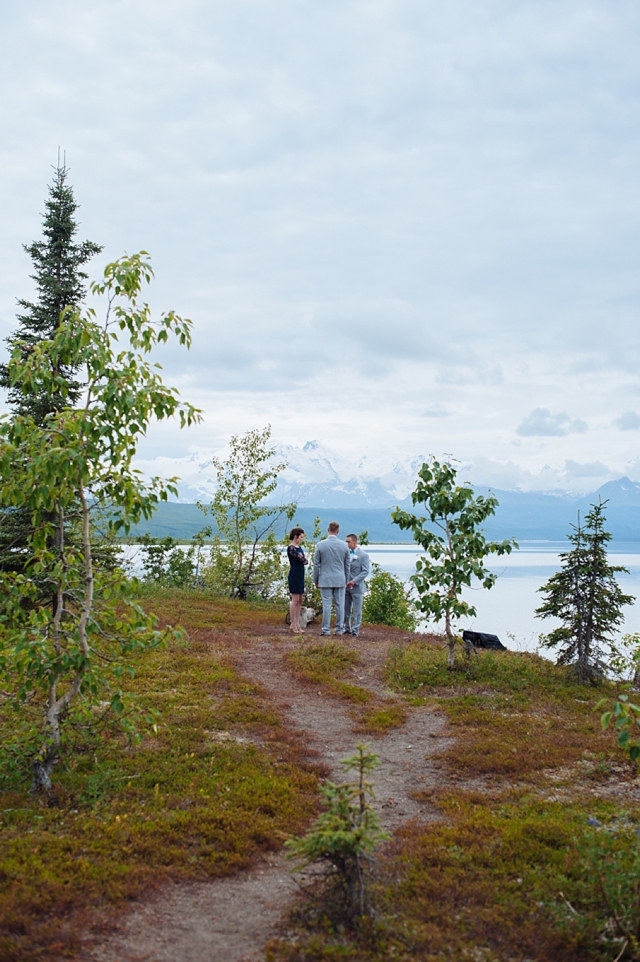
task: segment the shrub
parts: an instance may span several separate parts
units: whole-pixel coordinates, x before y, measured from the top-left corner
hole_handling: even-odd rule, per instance
[[[363,607],[363,618],[366,622],[397,627],[410,631],[415,631],[418,622],[409,593],[402,582],[392,574],[384,570],[378,564],[372,563],[373,575],[368,583],[368,591],[365,597]]]
[[[583,883],[573,904],[560,892],[562,901],[552,906],[561,928],[578,930],[587,943],[601,945],[603,958],[619,960],[640,960],[640,842],[637,828],[632,825],[614,822],[607,826],[602,825],[594,817],[589,822],[590,828],[577,843],[579,870]]]
[[[191,584],[195,574],[195,567],[193,561],[193,548],[183,551],[176,540],[169,536],[162,539],[153,538],[146,534],[139,539],[141,544],[142,564],[144,581],[170,587],[183,587]]]

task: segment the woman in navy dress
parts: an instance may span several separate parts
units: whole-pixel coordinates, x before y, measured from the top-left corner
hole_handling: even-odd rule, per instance
[[[309,562],[300,545],[304,539],[305,533],[301,527],[293,527],[289,534],[289,544],[287,548],[287,554],[290,566],[288,582],[291,597],[290,608],[290,623],[291,631],[295,634],[300,634],[303,630],[300,625],[300,616],[304,591],[304,581],[305,567]]]

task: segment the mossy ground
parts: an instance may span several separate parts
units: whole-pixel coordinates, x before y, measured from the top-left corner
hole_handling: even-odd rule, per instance
[[[562,669],[534,656],[488,652],[449,671],[440,648],[419,639],[372,633],[389,645],[386,685],[396,690],[396,698],[386,700],[357,681],[367,648],[308,640],[286,662],[288,670],[351,704],[355,729],[381,733],[402,722],[415,706],[444,713],[449,722],[440,757],[442,782],[428,799],[439,820],[406,824],[382,853],[372,885],[376,916],[354,933],[301,912],[289,938],[271,943],[267,958],[293,962],[352,959],[368,962],[397,959],[433,962],[455,959],[489,962],[582,962],[613,957],[571,927],[559,928],[552,905],[591,899],[596,881],[582,875],[576,845],[590,815],[605,823],[623,817],[631,824],[640,819],[634,771],[616,746],[612,733],[601,731],[595,703],[612,690],[577,687]],[[283,637],[282,613],[266,606],[226,602],[198,593],[167,591],[146,594],[143,602],[165,622],[185,626],[185,640],[146,657],[132,685],[145,704],[160,710],[159,730],[131,747],[115,729],[106,729],[92,740],[75,734],[56,771],[56,788],[50,800],[28,796],[27,783],[6,785],[0,795],[0,959],[5,962],[72,956],[85,929],[120,904],[169,878],[206,878],[236,872],[262,850],[279,848],[286,835],[303,831],[317,806],[316,773],[301,761],[302,750],[263,691],[233,668],[233,653],[253,636],[280,646]]]
[[[292,674],[352,704],[352,714],[357,732],[374,736],[382,735],[390,729],[403,725],[406,719],[405,707],[398,701],[379,697],[370,689],[345,678],[352,679],[354,674],[363,663],[362,656],[355,650],[333,639],[304,644],[301,648],[287,655],[285,662]]]
[[[117,730],[108,728],[92,739],[73,735],[55,772],[55,789],[49,800],[28,795],[28,783],[4,785],[0,797],[0,958],[4,962],[72,955],[88,919],[168,878],[204,878],[233,872],[247,864],[258,851],[279,848],[285,836],[304,827],[316,805],[316,775],[299,759],[298,748],[258,686],[238,675],[226,656],[235,634],[276,617],[268,608],[219,601],[181,591],[149,594],[144,601],[166,622],[181,623],[187,631],[184,641],[147,655],[131,685],[144,704],[160,710],[158,732],[147,735],[137,746],[130,746]],[[227,634],[216,636],[216,627],[224,628]],[[9,721],[0,716],[0,728]]]
[[[590,816],[607,823],[622,816],[629,822],[640,821],[640,805],[634,788],[635,770],[617,748],[611,732],[602,732],[595,704],[604,695],[613,693],[613,686],[592,689],[574,684],[566,671],[534,655],[486,652],[468,662],[462,656],[453,672],[447,668],[443,652],[432,644],[419,641],[390,649],[387,665],[388,683],[405,696],[407,705],[421,705],[446,714],[454,741],[440,752],[443,775],[442,786],[428,796],[441,817],[436,822],[406,824],[380,857],[372,887],[377,920],[355,932],[340,932],[325,919],[309,933],[299,924],[296,937],[271,943],[268,959],[295,962],[343,958],[363,960],[449,960],[581,962],[615,958],[617,951],[606,950],[592,934],[587,938],[571,925],[559,927],[557,905],[592,903],[598,880],[584,877],[575,840],[583,836]]]
[[[344,681],[344,675],[362,662],[357,652],[334,640],[307,644],[299,649],[286,655],[286,664],[293,674],[357,704],[367,704],[371,699],[371,692],[363,687]]]

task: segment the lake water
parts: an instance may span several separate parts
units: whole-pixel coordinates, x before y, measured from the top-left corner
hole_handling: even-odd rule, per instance
[[[559,553],[568,549],[568,542],[539,542],[521,542],[518,550],[507,556],[490,558],[487,567],[498,575],[496,583],[491,590],[479,589],[465,590],[464,597],[476,607],[478,616],[459,620],[459,627],[497,634],[505,645],[512,650],[536,651],[538,647],[538,636],[553,629],[559,623],[552,619],[539,620],[534,615],[534,610],[543,602],[538,590],[560,566]],[[620,542],[609,544],[610,563],[621,565],[629,569],[629,574],[620,574],[617,579],[623,591],[638,598],[638,603],[625,608],[625,621],[620,633],[640,632],[640,543]],[[372,560],[406,582],[415,570],[415,563],[420,554],[413,545],[374,544],[366,547]],[[125,546],[123,551],[135,570],[140,568],[139,546]],[[434,630],[431,622],[426,629]]]
[[[477,608],[477,617],[459,620],[460,627],[497,634],[507,647],[514,650],[536,651],[538,644],[538,635],[551,630],[559,624],[555,619],[540,620],[534,616],[534,610],[543,602],[538,590],[560,566],[559,553],[566,550],[570,543],[566,542],[520,542],[520,549],[507,556],[490,558],[487,567],[498,575],[496,583],[491,590],[480,589],[465,590],[464,597]],[[621,633],[640,632],[640,543],[621,543],[609,545],[610,563],[628,568],[629,574],[618,574],[618,582],[623,591],[638,598],[638,603],[625,608],[625,621]],[[405,581],[415,571],[415,562],[420,555],[412,545],[371,545],[366,548],[372,560]]]

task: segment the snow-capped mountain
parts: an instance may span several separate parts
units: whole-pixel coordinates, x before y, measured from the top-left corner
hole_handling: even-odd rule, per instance
[[[275,502],[297,501],[300,506],[382,508],[391,507],[405,500],[414,486],[416,471],[426,458],[420,455],[402,460],[397,457],[386,457],[367,453],[352,460],[313,439],[300,447],[289,445],[276,445],[276,459],[288,464],[271,499]],[[137,461],[136,466],[146,476],[179,477],[179,500],[186,503],[198,500],[209,501],[216,490],[216,473],[212,461],[214,455],[223,461],[228,455],[228,447],[218,451],[209,453],[200,452],[181,458],[160,457],[152,461]]]
[[[424,461],[424,456],[418,456],[406,461],[365,454],[353,459],[338,454],[314,439],[300,448],[289,446],[278,446],[278,454],[287,464],[278,487],[277,498],[295,501],[302,505],[341,507],[390,507],[405,499],[413,488],[417,469]]]
[[[297,502],[300,507],[370,509],[409,505],[408,498],[414,487],[417,471],[426,459],[422,454],[410,457],[392,452],[359,452],[357,457],[352,458],[316,440],[309,440],[303,446],[275,445],[275,459],[287,465],[271,498],[272,503]],[[136,461],[136,467],[147,477],[179,477],[179,502],[190,503],[200,500],[208,504],[216,490],[216,473],[212,460],[214,455],[223,462],[229,455],[229,447],[213,452],[200,451],[182,458],[160,457],[152,461]],[[564,501],[575,503],[594,496],[567,491],[525,491],[514,489],[505,490],[498,486],[503,513],[509,504],[527,504],[535,514],[542,504],[557,502],[558,511]],[[640,483],[624,477],[604,483],[595,493],[609,502],[608,511],[622,506],[640,506]],[[474,485],[479,494],[487,491],[483,486]]]

